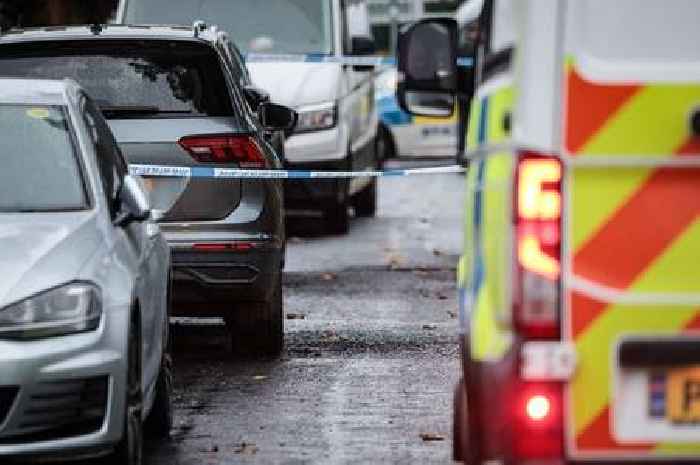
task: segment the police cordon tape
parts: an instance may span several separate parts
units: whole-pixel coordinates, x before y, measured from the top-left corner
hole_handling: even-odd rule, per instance
[[[341,179],[365,177],[402,177],[416,175],[446,174],[466,172],[466,168],[457,165],[423,168],[378,170],[374,171],[328,171],[282,170],[238,169],[204,167],[190,167],[134,164],[129,166],[129,170],[132,175],[148,177],[189,178],[230,179]]]
[[[250,53],[245,55],[245,59],[248,63],[271,62],[292,62],[315,63],[339,63],[348,65],[365,66],[369,66],[396,65],[396,57],[368,56],[337,56],[322,54],[276,54]],[[469,68],[473,66],[473,59],[468,57],[457,58],[457,66]]]

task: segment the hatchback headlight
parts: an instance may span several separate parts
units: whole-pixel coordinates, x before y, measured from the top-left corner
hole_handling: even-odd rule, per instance
[[[327,103],[299,108],[297,109],[299,117],[295,132],[300,133],[330,129],[336,126],[337,122],[337,106],[335,102]]]
[[[72,283],[48,291],[7,307],[0,310],[0,339],[30,340],[64,335],[95,330],[99,327],[102,311],[102,307],[100,291],[96,286],[88,283]]]

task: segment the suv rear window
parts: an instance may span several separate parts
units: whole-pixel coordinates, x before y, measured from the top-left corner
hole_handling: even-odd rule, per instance
[[[233,116],[231,100],[218,56],[212,48],[199,44],[158,41],[99,41],[73,41],[50,44],[10,45],[1,47],[0,75],[7,76],[60,79],[70,78],[75,80],[85,89],[104,111],[106,117],[150,117]]]

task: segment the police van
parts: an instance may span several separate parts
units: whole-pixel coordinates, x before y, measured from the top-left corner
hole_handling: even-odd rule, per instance
[[[455,395],[455,458],[470,464],[700,463],[700,124],[700,3],[695,0],[467,0],[455,19],[437,19],[418,22],[400,36],[398,97],[404,109],[418,115],[448,116],[459,99],[471,99],[465,159],[468,164],[465,211],[465,248],[459,269],[462,309],[463,376]],[[469,76],[457,69],[454,58],[469,29],[474,43],[475,72]]]

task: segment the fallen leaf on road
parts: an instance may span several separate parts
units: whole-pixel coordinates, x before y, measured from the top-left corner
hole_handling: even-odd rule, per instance
[[[303,314],[288,313],[286,317],[289,320],[303,320],[307,317]]]
[[[255,455],[258,451],[258,447],[254,444],[249,444],[244,442],[233,451],[237,454],[248,455]]]
[[[388,259],[388,264],[391,270],[396,270],[404,267],[406,263],[406,258],[400,255],[391,255],[387,257]]]
[[[444,441],[445,437],[439,434],[435,433],[421,433],[420,436],[422,440],[426,442],[439,441]]]

